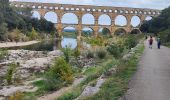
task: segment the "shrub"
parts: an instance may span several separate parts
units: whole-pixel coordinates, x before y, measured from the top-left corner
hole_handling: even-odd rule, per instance
[[[2,60],[8,55],[8,51],[4,49],[1,49],[0,52],[0,60]]]
[[[107,53],[104,49],[101,49],[97,51],[97,55],[100,59],[104,59]]]
[[[20,92],[16,92],[14,95],[10,96],[9,95],[9,100],[23,100],[24,98],[24,94]]]
[[[123,51],[121,47],[118,46],[114,43],[113,43],[107,47],[107,51],[111,54],[116,58],[120,58]]]
[[[135,36],[130,35],[126,37],[128,38],[125,39],[124,45],[128,48],[126,49],[130,49],[136,46],[138,42],[138,41],[135,37]]]
[[[64,57],[67,63],[70,61],[70,57],[72,52],[70,46],[66,46],[66,47],[62,49],[63,54],[64,52]]]
[[[92,51],[88,51],[86,55],[86,56],[88,59],[93,58],[94,58],[94,53]]]
[[[60,57],[62,58],[58,58],[55,62],[53,66],[51,67],[50,71],[51,75],[57,77],[55,78],[60,79],[67,82],[72,82],[73,78],[73,75],[71,67],[64,59],[65,58]]]
[[[77,59],[80,55],[81,53],[79,49],[77,47],[74,52],[74,57]]]
[[[30,34],[29,35],[30,40],[35,40],[40,38],[38,34],[34,28],[32,28],[32,30]]]
[[[14,63],[13,63],[9,65],[9,69],[7,71],[6,77],[7,83],[8,85],[12,84],[12,77],[16,67],[18,66]]]
[[[44,87],[44,89],[47,91],[53,91],[57,89],[60,89],[63,85],[63,81],[59,78],[58,78],[51,74],[54,74],[49,72],[47,74],[46,72],[44,83],[43,81]]]

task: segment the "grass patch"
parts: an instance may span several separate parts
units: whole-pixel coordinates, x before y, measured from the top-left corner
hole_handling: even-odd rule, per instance
[[[92,84],[95,83],[95,80],[108,70],[118,63],[117,62],[113,57],[111,60],[108,60],[103,63],[103,66],[94,68],[93,67],[87,70],[86,70],[84,74],[88,75],[87,76],[87,78],[81,82],[78,86],[75,87],[70,91],[66,93],[62,96],[55,100],[73,100],[77,98],[79,95],[80,97],[80,95],[86,86],[87,84],[92,83]]]
[[[119,72],[115,74],[114,74],[109,78],[107,80],[103,85],[101,88],[101,89],[98,93],[91,97],[85,99],[88,100],[117,100],[127,91],[128,87],[129,80],[130,80],[132,76],[135,72],[137,68],[138,60],[139,62],[139,57],[142,53],[144,51],[144,47],[143,45],[139,47],[137,53],[131,58],[126,62],[125,61],[121,61],[118,67],[119,68],[118,70]]]

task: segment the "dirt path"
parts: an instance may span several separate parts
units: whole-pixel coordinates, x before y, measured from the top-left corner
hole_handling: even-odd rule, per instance
[[[121,100],[170,100],[170,49],[166,47],[161,47],[161,49],[159,51],[156,47],[156,43],[154,43],[154,45],[153,49],[149,49],[148,46],[149,45],[145,42],[146,49],[145,50],[140,62],[139,61],[139,66],[137,72],[132,79],[129,85],[129,89],[130,88],[126,94]]]
[[[73,83],[74,84],[68,87],[61,88],[61,89],[50,94],[48,94],[38,98],[38,100],[54,100],[59,97],[63,95],[65,93],[73,88],[73,87],[79,85],[77,84],[81,84],[79,83],[83,81],[85,77],[81,77],[83,78],[76,79]]]
[[[34,44],[40,42],[38,41],[29,41],[27,42],[17,42],[19,43],[14,42],[10,42],[0,43],[0,48],[4,48],[13,47],[24,46]]]

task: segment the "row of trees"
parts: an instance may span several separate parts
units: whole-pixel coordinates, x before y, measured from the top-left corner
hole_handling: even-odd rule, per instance
[[[12,30],[17,28],[18,29],[23,33],[26,35],[30,35],[29,34],[32,30],[33,26],[35,30],[40,33],[53,33],[55,32],[55,28],[53,23],[49,22],[44,19],[41,19],[39,20],[35,18],[32,18],[31,15],[32,15],[31,12],[32,9],[28,8],[22,8],[22,9],[20,8],[10,7],[9,2],[9,0],[1,0],[0,3],[0,12],[1,10],[0,15],[0,38],[1,42],[3,39],[3,41],[7,39],[8,38],[7,36],[7,32],[13,31]]]
[[[170,42],[170,7],[169,7],[165,9],[163,10],[162,10],[161,14],[157,17],[156,17],[149,21],[144,22],[144,24],[140,27],[142,28],[140,28],[142,32],[149,33],[153,33],[157,35],[161,38],[163,43],[165,43]]]

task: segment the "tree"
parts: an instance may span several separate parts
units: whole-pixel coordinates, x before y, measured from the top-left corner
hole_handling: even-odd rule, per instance
[[[3,39],[3,41],[7,39],[7,34],[6,34],[8,30],[7,28],[7,24],[6,23],[2,23],[1,25],[0,23],[0,40],[2,41]]]
[[[32,33],[31,31],[29,38],[30,36],[30,40],[34,40],[39,38],[38,33],[34,30],[36,29],[32,28]]]

